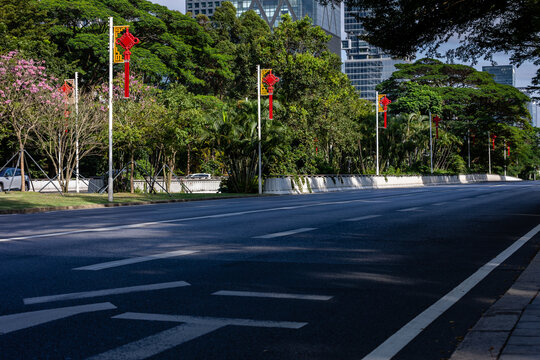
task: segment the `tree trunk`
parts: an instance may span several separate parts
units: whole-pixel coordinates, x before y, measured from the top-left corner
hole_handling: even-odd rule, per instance
[[[21,180],[21,192],[25,192],[26,191],[25,174],[24,167],[25,169],[24,156],[24,146],[21,141],[19,142],[20,148],[20,160]],[[15,174],[12,175],[15,176]]]
[[[131,165],[130,180],[130,193],[133,194],[134,192],[134,157],[133,152],[131,152],[130,167]]]
[[[189,175],[190,173],[190,159],[191,153],[190,148],[190,144],[188,144],[187,147],[187,164],[186,175]]]

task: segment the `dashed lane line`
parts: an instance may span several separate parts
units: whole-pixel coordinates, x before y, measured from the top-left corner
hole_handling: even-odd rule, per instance
[[[176,281],[174,282],[160,283],[128,287],[107,289],[83,292],[72,293],[26,298],[23,301],[25,305],[37,304],[42,303],[88,298],[129,293],[137,292],[150,291],[190,286],[190,284],[184,281]]]
[[[380,215],[367,215],[365,216],[358,217],[346,219],[342,220],[348,222],[353,222],[365,220],[374,218],[382,216]]]
[[[422,207],[412,207],[410,208],[409,208],[397,210],[395,211],[402,212],[407,212],[422,211],[421,208]]]
[[[323,301],[327,301],[333,298],[333,296],[319,295],[294,294],[284,293],[255,292],[243,291],[237,291],[219,290],[211,295],[226,296],[251,297],[266,298],[289,299],[304,300]]]
[[[116,267],[137,263],[167,258],[180,256],[193,254],[199,251],[195,251],[180,250],[169,252],[156,254],[140,257],[130,258],[126,259],[107,262],[91,265],[75,268],[72,270],[83,270],[96,271]]]
[[[306,232],[316,230],[316,228],[301,228],[297,229],[281,232],[269,234],[258,236],[252,237],[254,238],[267,239],[281,237],[292,235],[294,234]]]

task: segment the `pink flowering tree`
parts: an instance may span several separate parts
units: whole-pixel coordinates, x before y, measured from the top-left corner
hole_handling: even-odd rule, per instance
[[[61,96],[51,84],[56,83],[57,79],[47,73],[43,62],[23,58],[17,51],[12,51],[0,57],[0,117],[11,126],[19,144],[21,176],[24,180],[25,159],[24,154],[25,148],[32,134],[42,118],[44,108],[57,105],[61,100]],[[21,190],[25,192],[25,182],[22,181]]]

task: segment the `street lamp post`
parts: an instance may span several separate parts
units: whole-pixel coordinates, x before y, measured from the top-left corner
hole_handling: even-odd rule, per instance
[[[75,72],[75,114],[76,126],[75,130],[76,140],[76,193],[80,193],[79,178],[79,140],[78,117],[78,103],[79,99],[78,94],[78,72]]]
[[[378,177],[379,173],[379,125],[378,121],[379,109],[379,94],[377,90],[376,92],[376,102],[375,106],[376,110],[376,174]]]
[[[112,161],[113,155],[113,149],[112,145],[113,135],[112,131],[113,123],[113,60],[114,62],[113,55],[114,48],[113,37],[114,39],[113,30],[113,17],[109,17],[109,123],[108,129],[109,151],[109,160],[108,193],[108,201],[113,203],[113,165]]]
[[[433,168],[433,150],[432,131],[432,118],[431,111],[429,111],[429,127],[430,145],[430,170],[432,175],[434,171]]]

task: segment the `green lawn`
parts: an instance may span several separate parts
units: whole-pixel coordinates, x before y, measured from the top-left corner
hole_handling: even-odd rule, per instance
[[[42,208],[91,205],[108,203],[108,194],[101,195],[93,193],[89,194],[85,193],[76,194],[72,193],[63,195],[56,193],[46,193],[28,192],[22,193],[18,191],[14,191],[7,193],[0,192],[0,211],[33,208]],[[252,194],[173,194],[169,195],[160,193],[158,194],[144,194],[114,193],[114,203],[133,203],[153,201],[167,201],[172,199],[179,200],[222,198],[244,196],[257,196]]]

